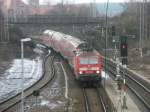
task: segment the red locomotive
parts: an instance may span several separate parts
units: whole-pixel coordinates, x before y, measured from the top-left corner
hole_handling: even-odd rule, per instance
[[[64,34],[59,32],[48,30],[46,30],[40,40],[42,40],[42,43],[49,47],[53,48],[55,51],[60,53],[63,57],[67,59],[70,65],[73,69],[75,74],[76,79],[80,81],[81,82],[96,83],[96,84],[100,82],[101,82],[102,61],[102,56],[95,50],[91,48],[89,48],[87,43],[76,38],[72,36]]]

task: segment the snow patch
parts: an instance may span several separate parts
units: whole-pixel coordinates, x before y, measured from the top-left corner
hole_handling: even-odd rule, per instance
[[[3,99],[11,96],[12,95],[16,94],[16,93],[20,92],[21,88],[20,86],[21,84],[22,79],[21,79],[22,74],[21,63],[21,59],[15,59],[12,63],[11,67],[7,70],[6,71],[3,75],[5,77],[1,77],[0,80],[0,88],[1,86],[0,93],[0,99]],[[37,59],[29,60],[31,59],[24,59],[24,79],[25,77],[24,83],[24,87],[26,88],[30,86],[38,80],[42,75],[42,62],[38,56]]]

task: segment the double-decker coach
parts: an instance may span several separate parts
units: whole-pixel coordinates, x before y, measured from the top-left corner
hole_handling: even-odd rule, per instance
[[[44,31],[43,35],[40,40],[42,41],[42,44],[47,45],[45,46],[50,47],[54,49],[55,51],[60,53],[63,57],[67,59],[71,67],[73,68],[76,79],[82,82],[84,82],[97,83],[101,81],[102,62],[102,56],[94,49],[90,48],[88,44],[84,41],[82,41],[72,36],[62,33],[50,30],[45,30],[47,31]]]

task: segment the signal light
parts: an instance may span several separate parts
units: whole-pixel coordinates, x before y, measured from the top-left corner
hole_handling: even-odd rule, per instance
[[[115,36],[116,34],[116,30],[115,26],[112,26],[112,36]]]
[[[122,64],[125,65],[127,65],[128,61],[127,59],[128,53],[128,48],[127,41],[127,37],[125,36],[121,36],[120,39],[120,55],[122,60]]]
[[[34,94],[32,95],[38,97],[40,95],[40,91],[38,90],[34,90],[32,94]]]
[[[122,49],[125,49],[127,46],[123,44],[122,47]]]
[[[122,43],[121,46],[121,50],[120,48],[121,52],[119,53],[121,53],[121,57],[127,57],[128,55],[127,47],[128,47],[126,43]]]

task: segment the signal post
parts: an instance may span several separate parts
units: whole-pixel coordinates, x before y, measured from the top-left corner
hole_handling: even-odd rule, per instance
[[[120,36],[120,54],[122,65],[122,66],[126,71],[126,69],[128,62],[128,57],[127,59],[128,55],[128,47],[127,40],[127,36],[123,35],[124,36]],[[127,108],[126,99],[127,101],[126,94],[126,88],[127,90],[126,85],[125,75],[124,72],[122,77],[123,79],[123,101],[122,108],[123,112],[125,112],[125,111]]]
[[[121,112],[125,112],[126,108],[127,110],[126,99],[127,101],[126,94],[126,88],[127,90],[126,85],[125,75],[124,72],[122,76],[121,77],[120,70],[120,61],[121,59],[122,67],[125,68],[126,68],[128,63],[128,50],[127,37],[126,35],[118,36],[116,36],[116,27],[114,26],[112,26],[112,34],[111,32],[113,39],[114,44],[115,42],[115,59],[117,64],[116,67],[117,74],[116,77],[118,88],[119,91],[120,89],[120,99],[119,101],[121,105]],[[117,57],[117,42],[119,43],[120,51],[120,58]],[[123,89],[123,96],[122,96],[121,92]]]

